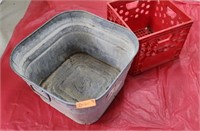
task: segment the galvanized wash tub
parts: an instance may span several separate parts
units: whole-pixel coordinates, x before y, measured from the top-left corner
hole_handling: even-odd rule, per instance
[[[124,84],[125,79],[134,57],[138,50],[138,41],[135,35],[127,29],[121,26],[108,21],[85,11],[69,11],[57,15],[17,45],[11,54],[10,63],[13,70],[28,83],[35,93],[36,93],[47,103],[78,123],[83,124],[91,124],[98,120],[105,111]]]

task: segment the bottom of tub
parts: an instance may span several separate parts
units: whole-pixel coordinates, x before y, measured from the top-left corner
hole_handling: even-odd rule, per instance
[[[71,56],[56,70],[40,85],[43,87],[48,91],[58,97],[68,102],[76,102],[84,100],[96,98],[106,91],[106,90],[117,76],[119,72],[119,70],[87,54],[83,53],[78,53]]]

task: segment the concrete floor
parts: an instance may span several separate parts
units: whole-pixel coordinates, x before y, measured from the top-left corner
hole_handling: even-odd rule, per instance
[[[0,0],[0,57],[1,57],[11,37],[16,25],[21,19],[24,15],[27,8],[30,2],[30,0]]]

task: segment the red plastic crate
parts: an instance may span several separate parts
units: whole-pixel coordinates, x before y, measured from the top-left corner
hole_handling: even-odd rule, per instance
[[[107,4],[107,19],[114,22],[126,27],[130,29],[135,33],[139,40],[140,46],[139,52],[135,58],[131,68],[130,73],[134,75],[164,63],[178,58],[185,41],[189,32],[191,26],[193,22],[190,18],[179,9],[170,1],[145,1],[134,0],[130,1],[117,1],[111,2]]]

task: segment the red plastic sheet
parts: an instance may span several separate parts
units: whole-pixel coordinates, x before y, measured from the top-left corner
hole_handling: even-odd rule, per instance
[[[185,11],[194,21],[194,23],[192,27],[179,59],[148,71],[134,77],[129,75],[126,80],[125,85],[103,116],[95,123],[91,125],[79,125],[44,102],[31,90],[25,82],[12,71],[9,65],[9,57],[14,47],[24,38],[56,14],[65,10],[79,9],[86,10],[103,17],[106,17],[106,1],[91,2],[81,1],[66,2],[44,1],[32,1],[24,17],[16,27],[12,37],[4,54],[1,59],[1,129],[6,129],[41,130],[54,129],[58,130],[67,129],[94,129],[110,130],[119,129],[130,129],[143,130],[147,129],[184,130],[199,130],[200,101],[199,100],[200,95],[199,91],[200,83],[200,39],[199,35],[200,27],[200,2],[186,2],[178,1],[174,3]]]

